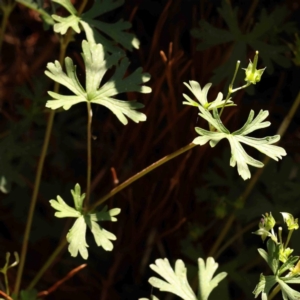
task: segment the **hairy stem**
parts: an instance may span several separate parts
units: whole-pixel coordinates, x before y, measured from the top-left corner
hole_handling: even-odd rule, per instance
[[[89,210],[89,211],[93,211],[96,207],[103,203],[111,197],[119,192],[126,187],[153,170],[172,159],[196,146],[196,144],[191,143],[186,146],[164,157],[146,168],[133,176],[118,186],[113,189],[107,194],[103,197],[96,201]]]
[[[229,217],[226,222],[211,249],[209,252],[208,256],[213,256],[222,243],[231,227],[233,222],[235,219],[235,210]],[[297,110],[300,103],[300,92],[299,92],[290,110],[282,122],[277,132],[280,136],[283,136],[291,121],[294,115]],[[247,199],[263,171],[263,168],[261,168],[256,171],[254,175],[250,180],[245,190],[240,197],[242,203],[245,203],[246,199]],[[264,165],[265,165],[269,162],[270,158],[271,157],[265,157],[263,161]]]

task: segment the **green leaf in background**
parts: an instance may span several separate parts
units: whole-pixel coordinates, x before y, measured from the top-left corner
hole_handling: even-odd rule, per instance
[[[120,44],[126,49],[131,51],[134,48],[139,49],[139,40],[132,34],[125,31],[131,28],[131,23],[120,20],[113,24],[100,21],[96,19],[102,15],[115,9],[123,5],[125,0],[96,0],[91,8],[80,16],[78,14],[75,8],[72,4],[70,0],[52,0],[64,7],[70,14],[68,17],[61,17],[57,15],[52,15],[52,18],[57,22],[54,26],[54,31],[61,34],[65,34],[70,27],[77,33],[81,32],[80,24],[85,31],[88,42],[98,43],[102,44],[106,51],[112,52],[120,51],[120,49],[115,45]]]
[[[9,193],[12,183],[16,183],[21,186],[25,184],[20,174],[23,168],[27,167],[32,162],[34,165],[34,156],[36,151],[40,145],[41,141],[32,141],[28,142],[28,138],[26,138],[26,134],[27,134],[31,124],[31,120],[28,118],[24,118],[24,119],[16,123],[11,122],[10,128],[4,136],[0,141],[0,190],[5,193]]]
[[[43,7],[43,1],[37,1],[37,2],[33,0],[17,0],[15,1],[29,8],[30,9],[35,11],[38,12],[44,23],[44,29],[48,29],[49,27],[54,25],[54,21],[51,16]]]
[[[198,50],[204,50],[216,45],[220,45],[232,42],[232,47],[228,60],[218,68],[214,69],[214,74],[211,81],[216,84],[229,77],[235,66],[237,60],[244,61],[247,56],[248,46],[254,51],[258,50],[261,56],[263,63],[267,68],[267,71],[270,75],[274,70],[274,64],[278,64],[282,67],[290,67],[290,62],[286,55],[288,48],[282,41],[280,34],[284,33],[290,35],[297,31],[295,24],[290,22],[284,23],[289,13],[288,9],[283,6],[277,7],[269,14],[264,10],[262,10],[258,21],[252,23],[256,24],[246,32],[242,31],[238,19],[237,8],[232,9],[231,5],[226,1],[222,1],[222,6],[217,10],[227,25],[228,30],[216,28],[203,19],[199,23],[199,28],[192,29],[191,34],[200,41],[197,47]],[[241,74],[238,74],[237,80],[242,80]]]
[[[20,292],[20,296],[21,300],[37,300],[38,298],[38,293],[37,291],[33,289],[34,290],[23,290]]]
[[[255,148],[266,155],[277,161],[279,159],[286,155],[286,151],[281,147],[272,145],[281,139],[279,135],[262,138],[247,137],[246,135],[256,130],[270,126],[270,122],[263,122],[267,117],[269,113],[266,111],[261,110],[258,115],[254,119],[254,111],[251,109],[248,119],[242,128],[232,133],[224,126],[220,118],[218,111],[215,109],[212,116],[210,112],[199,106],[200,111],[199,115],[218,131],[210,131],[197,127],[195,129],[200,136],[194,139],[193,143],[203,145],[209,141],[211,147],[215,147],[219,141],[225,138],[229,141],[231,149],[231,153],[230,166],[234,167],[237,165],[239,175],[245,180],[250,178],[251,174],[248,165],[251,165],[255,167],[260,168],[264,166],[262,162],[256,160],[247,154],[241,144],[244,143]]]
[[[276,283],[276,276],[265,276],[261,274],[260,277],[259,283],[258,283],[253,292],[254,293],[256,299],[258,297],[261,292],[262,294],[262,300],[267,299],[267,296],[272,288]]]
[[[143,104],[139,103],[134,100],[130,101],[123,101],[115,98],[119,93],[134,92],[147,93],[151,93],[151,87],[141,85],[151,79],[149,73],[142,73],[141,67],[126,77],[124,77],[129,63],[127,58],[122,59],[119,65],[117,65],[114,75],[104,84],[102,82],[103,77],[108,69],[117,63],[120,58],[120,53],[116,53],[106,56],[102,45],[90,43],[84,40],[82,44],[83,52],[82,56],[84,60],[86,72],[86,84],[84,89],[77,78],[76,69],[72,61],[68,56],[65,60],[66,70],[67,73],[63,72],[62,68],[59,62],[52,63],[48,63],[47,67],[48,69],[45,73],[48,77],[66,87],[76,95],[67,96],[52,92],[48,92],[53,99],[46,102],[46,107],[53,109],[61,108],[69,109],[71,106],[81,102],[88,102],[99,104],[104,106],[111,110],[125,126],[128,122],[126,116],[137,123],[146,120],[146,116],[142,113],[136,110],[143,107]]]
[[[83,201],[85,197],[85,194],[81,194],[81,189],[79,184],[76,184],[74,190],[70,190],[73,197],[75,209],[71,207],[59,196],[57,196],[57,200],[50,200],[50,204],[56,211],[55,216],[59,218],[70,217],[77,218],[67,235],[67,240],[69,244],[68,249],[72,257],[76,257],[79,253],[84,259],[88,259],[88,245],[86,241],[86,233],[87,227],[89,227],[93,235],[97,245],[103,247],[104,250],[111,251],[113,248],[112,240],[116,240],[116,236],[103,228],[96,222],[101,221],[107,221],[116,222],[117,218],[114,217],[119,214],[121,210],[118,208],[108,210],[106,206],[100,212],[90,213],[85,213],[83,209]]]

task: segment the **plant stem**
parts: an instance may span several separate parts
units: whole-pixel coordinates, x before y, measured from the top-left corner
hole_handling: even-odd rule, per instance
[[[18,295],[22,278],[23,271],[25,263],[28,245],[32,223],[35,208],[39,190],[43,169],[49,143],[51,135],[55,113],[52,109],[49,114],[44,140],[40,156],[38,163],[33,192],[30,204],[26,225],[22,246],[20,258],[20,262],[17,274],[15,285],[15,289],[14,291],[16,295]],[[62,65],[65,54],[67,46],[71,39],[71,35],[67,34],[61,43],[61,47],[60,52],[59,61]],[[54,92],[58,94],[59,88],[59,83],[55,83],[54,88]]]
[[[92,118],[93,114],[92,111],[91,104],[88,100],[87,102],[87,113],[88,117],[87,126],[87,181],[86,192],[85,207],[88,207],[89,202],[90,198],[91,182],[91,178],[92,160],[92,154],[91,145],[92,137],[91,130]]]
[[[227,233],[231,227],[233,222],[235,219],[235,210],[229,217],[225,225],[222,229],[211,249],[209,252],[208,256],[213,256],[225,238]],[[299,92],[290,110],[282,122],[277,132],[277,134],[283,136],[291,121],[294,115],[297,110],[300,103],[300,92]],[[250,180],[245,190],[240,197],[242,203],[245,203],[246,199],[247,199],[263,171],[263,168],[261,168],[256,171],[254,175]],[[264,165],[265,165],[269,162],[270,158],[269,157],[265,157],[263,161]]]
[[[37,171],[35,180],[34,184],[34,188],[30,204],[26,225],[22,246],[20,258],[20,262],[17,274],[15,285],[15,293],[17,296],[20,288],[20,286],[23,272],[27,251],[30,233],[33,217],[37,199],[41,178],[42,173],[45,159],[48,147],[52,129],[53,121],[55,113],[53,110],[49,114],[47,126],[43,144],[41,154],[38,163]],[[58,88],[53,90],[57,93]],[[54,86],[58,87],[58,83]]]
[[[129,185],[135,181],[166,162],[187,151],[198,145],[191,143],[186,146],[161,159],[130,178],[120,185],[112,190],[93,205],[88,211],[91,211],[111,197]],[[32,289],[37,283],[51,264],[52,264],[56,257],[63,249],[67,245],[67,241],[65,238],[62,243],[59,245],[48,259],[47,261],[39,271],[34,278],[27,288],[27,290]]]
[[[34,278],[30,283],[27,288],[27,290],[33,289],[34,287],[43,275],[45,272],[51,265],[60,252],[64,249],[67,244],[67,240],[65,239],[63,239],[61,243],[59,245],[51,255],[48,259],[47,261],[37,273]]]
[[[268,300],[269,300],[273,299],[276,295],[281,289],[279,284],[278,283],[274,289],[273,289],[271,293],[268,297]]]
[[[1,295],[7,299],[8,300],[13,300],[11,297],[2,291],[0,289],[0,295]]]
[[[294,230],[289,230],[288,236],[286,241],[284,249],[285,248],[286,249],[290,240],[291,237]]]
[[[31,200],[30,205],[22,247],[19,266],[15,286],[15,292],[16,296],[18,296],[25,262],[27,252],[28,244],[34,211],[37,199],[41,178],[45,159],[50,139],[55,114],[55,110],[51,110],[49,114],[45,136],[41,154],[38,164],[33,194]],[[66,51],[67,47],[71,40],[72,36],[72,31],[73,30],[69,29],[66,34],[61,40],[59,61],[62,66]],[[33,283],[35,284],[45,272],[60,251],[61,244],[52,254],[45,264],[43,266],[38,273],[40,277],[36,276],[35,278],[39,278]],[[78,17],[82,13],[88,1],[89,0],[84,0],[81,5],[78,11]],[[54,88],[54,92],[58,93],[60,84],[55,82]],[[66,245],[67,241],[65,240],[62,245]]]
[[[4,274],[5,288],[6,286],[5,291],[6,289],[6,294],[9,295],[9,287],[7,275],[7,269],[6,272]]]
[[[172,159],[198,145],[191,143],[186,146],[164,157],[146,168],[133,176],[118,186],[113,189],[107,194],[103,197],[96,201],[89,210],[89,211],[93,211],[96,207],[103,203],[111,197],[132,183],[145,175],[163,164]]]
[[[226,105],[228,101],[231,94],[232,92],[233,94],[233,86],[238,70],[240,65],[240,61],[237,61],[235,71],[231,82],[229,86],[227,95],[223,106],[220,112],[219,116],[221,117],[221,116]]]

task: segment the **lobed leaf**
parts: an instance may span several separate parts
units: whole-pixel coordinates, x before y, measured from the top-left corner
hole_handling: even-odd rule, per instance
[[[226,272],[222,272],[217,275],[218,276],[213,277],[213,276],[216,271],[218,267],[218,265],[212,257],[208,257],[205,265],[205,261],[201,258],[198,259],[198,269],[199,291],[199,298],[202,300],[207,300],[210,294],[213,290],[214,288],[218,286],[219,282],[223,280],[227,275],[227,273]]]
[[[209,141],[211,147],[215,147],[219,141],[225,138],[229,141],[231,152],[230,166],[234,167],[237,165],[239,175],[245,180],[250,178],[251,174],[248,165],[260,168],[264,166],[262,162],[256,160],[247,154],[241,144],[242,143],[246,144],[269,156],[276,161],[286,155],[286,151],[282,147],[271,145],[275,143],[280,139],[280,135],[262,138],[256,138],[244,136],[247,134],[261,128],[264,128],[270,125],[270,122],[263,122],[268,115],[268,111],[261,110],[255,119],[254,116],[254,111],[250,112],[248,119],[245,124],[241,129],[231,133],[229,131],[223,124],[221,120],[217,109],[213,109],[213,115],[207,110],[200,106],[199,107],[200,112],[199,115],[209,123],[217,131],[210,131],[197,127],[195,129],[200,136],[194,139],[193,143],[203,145]]]
[[[190,286],[187,280],[186,273],[186,269],[184,264],[182,260],[177,260],[175,264],[175,272],[171,267],[169,262],[167,258],[163,259],[157,259],[154,264],[150,264],[150,268],[161,276],[162,276],[164,280],[154,277],[149,278],[149,283],[153,286],[157,288],[161,291],[166,291],[177,295],[183,299],[188,300],[196,300],[197,298]]]
[[[55,216],[59,218],[72,217],[78,218],[80,216],[80,212],[66,204],[64,200],[59,196],[57,196],[57,200],[53,200],[53,199],[49,201],[51,206],[56,210],[59,211],[55,213]]]
[[[72,257],[76,257],[79,252],[82,257],[82,258],[87,259],[88,257],[87,245],[85,235],[86,237],[86,231],[87,225],[84,216],[79,216],[69,231],[66,238],[69,244],[69,245],[68,249]]]
[[[102,82],[103,77],[108,69],[117,64],[121,56],[121,53],[115,53],[111,55],[106,55],[102,45],[88,42],[84,40],[82,44],[83,51],[82,56],[84,60],[86,72],[86,86],[84,90],[76,75],[76,68],[70,58],[65,58],[66,70],[66,74],[63,70],[59,62],[51,63],[47,65],[48,70],[44,73],[49,77],[55,81],[66,87],[75,94],[67,96],[52,92],[47,92],[53,99],[46,102],[46,107],[53,109],[63,108],[68,109],[77,103],[90,101],[92,103],[99,104],[104,106],[111,110],[124,125],[128,123],[127,117],[137,123],[146,120],[146,115],[136,110],[145,106],[135,101],[123,101],[114,98],[119,93],[133,92],[150,93],[152,88],[142,85],[151,79],[149,73],[142,73],[142,69],[139,68],[129,75],[125,76],[129,63],[128,59],[124,58],[116,68],[114,75],[104,84]]]
[[[123,5],[124,1],[122,0],[95,0],[92,7],[86,12],[79,16],[77,11],[70,0],[53,0],[57,3],[67,9],[70,15],[66,17],[61,17],[57,15],[52,15],[53,20],[57,22],[54,26],[54,31],[61,34],[65,34],[70,27],[77,33],[81,32],[80,24],[85,31],[88,42],[97,43],[101,43],[107,51],[112,52],[110,53],[121,51],[116,46],[116,44],[120,44],[125,48],[131,51],[134,48],[139,49],[139,42],[135,35],[126,31],[131,27],[131,23],[120,20],[112,24],[107,23],[94,19],[100,16]],[[106,38],[105,36],[109,37],[110,39]]]

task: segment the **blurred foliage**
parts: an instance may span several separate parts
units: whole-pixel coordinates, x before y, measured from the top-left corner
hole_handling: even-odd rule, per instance
[[[264,59],[260,65],[268,65],[261,82],[256,85],[255,97],[238,92],[233,100],[238,104],[231,114],[224,110],[224,125],[230,129],[240,128],[251,108],[257,113],[260,108],[271,111],[268,119],[272,124],[271,129],[264,129],[263,135],[274,134],[290,108],[299,90],[300,70],[291,64],[295,58],[295,34],[299,27],[299,7],[293,1],[259,2],[250,17],[246,17],[251,3],[233,2],[233,9],[220,1],[186,1],[185,5],[172,1],[127,1],[115,10],[102,14],[97,20],[112,25],[123,19],[132,22],[132,31],[141,42],[140,49],[127,54],[131,63],[129,73],[141,66],[151,77],[152,94],[136,96],[132,93],[124,93],[121,99],[136,100],[146,105],[143,111],[147,116],[147,122],[136,124],[131,122],[125,127],[102,106],[94,107],[93,132],[93,164],[92,201],[97,200],[114,187],[111,167],[115,170],[117,179],[121,182],[162,157],[182,147],[195,138],[194,126],[205,126],[197,117],[197,110],[182,105],[182,94],[189,92],[182,82],[197,81],[202,86],[210,82],[210,76],[214,73],[213,80],[221,83],[212,87],[208,95],[208,102],[212,101],[224,87],[223,83],[239,58],[242,67],[246,67],[256,49]],[[152,274],[148,265],[159,257],[168,257],[171,264],[179,257],[185,261],[191,284],[197,273],[195,259],[206,257],[230,214],[235,211],[236,219],[215,260],[219,263],[219,271],[225,271],[229,274],[212,293],[210,299],[251,299],[253,290],[266,266],[255,250],[262,246],[251,233],[257,225],[262,213],[270,211],[276,216],[281,211],[290,211],[295,216],[299,216],[299,126],[300,115],[298,111],[280,144],[289,154],[280,163],[270,162],[264,167],[262,174],[244,205],[240,198],[247,185],[229,165],[229,147],[221,141],[218,150],[204,146],[197,147],[150,173],[108,201],[108,207],[121,207],[122,211],[116,224],[109,223],[107,229],[118,237],[110,254],[94,245],[92,233],[86,237],[89,246],[89,266],[49,295],[47,299],[91,299],[96,296],[101,299],[135,299],[149,296],[152,290],[147,281]],[[58,60],[59,36],[51,30],[43,31],[44,21],[35,13],[21,5],[19,0],[12,12],[4,39],[0,62],[0,189],[8,194],[0,193],[0,257],[5,257],[5,252],[20,250],[39,155],[48,115],[44,107],[47,90],[52,90],[52,85],[44,75],[46,64]],[[86,167],[86,105],[78,104],[73,111],[60,112],[56,114],[36,209],[22,289],[27,286],[70,228],[68,221],[54,219],[49,201],[59,195],[64,199],[69,199],[69,192],[76,182],[85,185]],[[70,258],[68,253],[63,252],[37,285],[37,291],[47,289],[60,280],[73,268],[82,262],[81,258]],[[82,34],[74,36],[67,52],[77,66],[78,78],[82,83],[84,68],[80,57]],[[189,34],[198,27],[199,19],[202,52],[195,50],[199,42]],[[300,237],[297,231],[291,243],[296,253],[300,251]],[[49,14],[53,9],[48,3],[26,1],[37,4]],[[9,283],[13,284],[15,274],[12,270]],[[80,7],[80,1],[74,1],[75,8]],[[87,11],[91,8],[93,1],[88,1]],[[60,93],[67,92],[62,86]],[[259,159],[257,152],[252,155]]]

